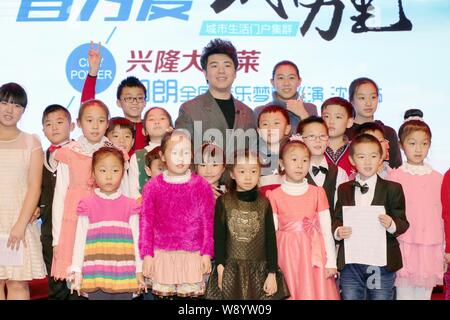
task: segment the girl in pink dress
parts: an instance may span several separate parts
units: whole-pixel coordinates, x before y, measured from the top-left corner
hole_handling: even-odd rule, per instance
[[[331,231],[331,221],[328,202],[324,188],[307,184],[306,177],[310,162],[310,154],[307,147],[301,140],[301,136],[293,136],[282,147],[280,153],[280,165],[285,174],[282,179],[281,187],[266,193],[271,203],[274,216],[277,240],[278,256],[278,263],[283,273],[291,295],[290,299],[297,300],[338,300],[339,296],[335,278],[337,271],[335,246]]]
[[[445,299],[450,301],[450,272],[449,268],[450,260],[450,168],[445,174],[443,180],[441,191],[442,213],[443,219],[444,219],[445,239],[446,246],[445,251],[445,259],[447,271],[444,276],[445,288]]]
[[[406,216],[410,224],[409,228],[405,233],[398,237],[403,260],[403,268],[396,273],[397,300],[427,300],[431,299],[432,290],[434,286],[443,284],[444,262],[444,234],[440,194],[442,181],[442,175],[431,168],[424,160],[427,156],[431,142],[431,131],[428,125],[420,119],[406,120],[399,130],[400,145],[406,155],[407,161],[401,167],[392,171],[388,179],[402,184],[406,201]]]
[[[104,135],[108,126],[109,116],[109,112],[107,106],[102,102],[98,100],[89,100],[82,105],[79,111],[77,122],[83,133],[79,139],[68,144],[56,152],[55,159],[59,162],[57,170],[57,178],[53,203],[52,221],[53,227],[52,231],[54,252],[51,273],[52,278],[64,280],[69,275],[72,258],[77,222],[77,215],[76,211],[78,204],[81,199],[92,195],[94,183],[92,177],[92,154],[101,147],[105,145],[112,145]]]
[[[166,169],[163,173],[151,179],[144,187],[142,195],[142,205],[139,234],[139,249],[143,264],[143,275],[152,280],[152,293],[160,297],[195,297],[203,295],[205,291],[205,278],[211,271],[211,259],[213,255],[213,227],[215,199],[210,185],[205,179],[190,171],[192,159],[192,147],[190,139],[183,131],[176,130],[165,135],[161,143],[161,158],[165,165]]]

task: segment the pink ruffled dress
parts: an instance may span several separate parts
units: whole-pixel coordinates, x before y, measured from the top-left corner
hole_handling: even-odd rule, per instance
[[[406,216],[410,226],[408,230],[398,238],[402,254],[403,266],[397,273],[396,287],[415,287],[432,288],[437,285],[443,285],[444,245],[444,232],[440,194],[443,176],[427,165],[415,166],[405,163],[401,167],[392,171],[387,179],[401,183],[405,195],[406,205]]]

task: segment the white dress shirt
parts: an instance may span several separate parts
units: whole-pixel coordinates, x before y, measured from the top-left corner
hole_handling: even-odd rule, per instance
[[[359,174],[357,174],[354,181],[358,182],[361,186],[367,185],[369,189],[364,195],[359,187],[355,187],[355,192],[354,196],[355,200],[355,206],[368,206],[372,205],[372,202],[374,197],[375,189],[378,177],[379,175],[375,174],[369,178],[364,181],[362,180]],[[392,221],[391,226],[387,230],[388,233],[394,234],[396,230],[396,226],[394,221]],[[337,241],[343,240],[338,236],[338,231],[340,228],[339,226],[335,231],[334,236]]]

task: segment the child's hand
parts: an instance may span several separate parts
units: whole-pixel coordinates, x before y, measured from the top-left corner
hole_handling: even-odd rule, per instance
[[[275,273],[269,273],[264,284],[264,291],[265,291],[267,296],[271,296],[277,292],[277,286]]]
[[[24,247],[27,247],[25,240],[25,233],[26,225],[25,227],[20,224],[16,223],[11,230],[9,236],[7,243],[7,248],[9,248],[12,250],[18,250],[20,247],[21,242],[23,242]]]
[[[97,49],[94,49],[94,44],[92,40],[90,43],[90,49],[88,53],[89,75],[93,76],[97,76],[100,66],[101,62],[101,55],[100,53],[101,45],[100,41],[98,44]]]
[[[338,273],[336,268],[326,268],[325,270],[325,274],[326,278],[331,278],[336,276],[337,274]]]
[[[74,291],[77,291],[78,296],[80,296],[81,292],[81,286],[82,278],[82,274],[78,272],[76,272],[69,276],[70,279],[72,279],[71,287],[70,291],[72,295]]]
[[[153,277],[154,269],[154,258],[148,255],[144,257],[143,266],[143,276],[148,277],[146,278],[151,278]]]
[[[352,228],[351,227],[347,227],[343,226],[341,227],[339,227],[338,230],[337,234],[340,239],[347,239],[351,236],[352,232]]]
[[[40,214],[40,207],[37,207],[30,219],[29,224],[31,224],[39,218]]]
[[[138,294],[139,294],[143,292],[147,293],[147,287],[145,283],[144,277],[142,272],[138,272],[137,274],[136,272],[136,277],[138,285]]]
[[[208,255],[205,255],[201,256],[201,263],[202,273],[205,274],[209,274],[211,271],[211,261],[209,256]]]
[[[392,224],[393,219],[388,215],[384,214],[380,215],[379,216],[379,220],[382,226],[386,229],[388,229]]]
[[[221,264],[217,266],[218,280],[218,286],[221,291],[222,291],[222,284],[223,278],[224,266]]]
[[[450,253],[445,253],[444,258],[445,258],[445,262],[448,264],[450,264]]]

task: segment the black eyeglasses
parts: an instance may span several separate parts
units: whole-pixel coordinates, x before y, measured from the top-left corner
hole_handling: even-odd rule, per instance
[[[122,100],[128,103],[132,103],[136,102],[137,103],[141,103],[145,102],[145,98],[144,96],[140,96],[136,97],[126,96],[128,97],[123,97]]]

